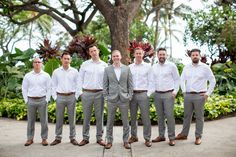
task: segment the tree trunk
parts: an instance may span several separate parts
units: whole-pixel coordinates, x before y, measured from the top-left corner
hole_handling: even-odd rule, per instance
[[[120,7],[115,7],[112,14],[112,19],[109,20],[108,23],[110,30],[111,42],[111,46],[112,50],[118,50],[121,52],[122,58],[122,63],[127,65],[130,61],[128,49],[129,45],[129,25],[127,11],[126,9],[119,6]]]

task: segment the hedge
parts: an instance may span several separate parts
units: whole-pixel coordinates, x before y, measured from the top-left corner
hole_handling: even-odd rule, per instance
[[[208,100],[206,104],[205,105],[205,119],[209,120],[216,119],[223,116],[236,112],[236,98],[231,95],[220,96],[218,95],[212,95]],[[18,120],[25,120],[27,117],[27,108],[22,99],[2,99],[0,102],[0,117],[3,117],[14,118]],[[178,98],[177,102],[179,104],[175,104],[174,111],[175,118],[177,122],[182,122],[184,113],[183,106],[183,98]],[[55,110],[56,105],[55,102],[52,102],[48,104],[48,116],[49,122],[55,123],[56,119],[55,115],[56,113],[56,108]],[[76,105],[76,122],[80,125],[83,121],[83,114],[81,101],[79,101]],[[152,98],[150,101],[150,118],[152,122],[152,123],[156,123],[157,121],[158,116],[157,116],[155,107],[154,106]],[[121,121],[121,116],[120,112],[116,112],[115,118],[115,122],[119,124]],[[106,124],[107,116],[107,109],[105,104],[104,117],[104,121]],[[94,111],[91,119],[91,123],[95,123],[95,120],[96,122]],[[66,111],[64,118],[65,119],[65,123],[68,123],[68,115]],[[139,121],[140,123],[141,116],[139,111],[138,116]]]

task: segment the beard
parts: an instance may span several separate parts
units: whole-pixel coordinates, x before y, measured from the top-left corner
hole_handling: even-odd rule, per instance
[[[159,62],[163,64],[164,62],[165,64],[166,59],[164,58],[159,58]]]
[[[199,58],[196,58],[192,59],[192,62],[195,64],[199,63]]]

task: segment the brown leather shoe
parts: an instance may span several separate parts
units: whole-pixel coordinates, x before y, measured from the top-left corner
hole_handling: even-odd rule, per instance
[[[97,141],[98,144],[102,146],[106,146],[106,143],[101,139]]]
[[[179,134],[174,138],[177,140],[187,140],[187,136],[184,135],[180,133],[181,134]]]
[[[24,145],[24,146],[28,146],[32,144],[33,144],[33,140],[31,139],[32,140],[27,140],[25,144]]]
[[[136,142],[138,142],[138,138],[133,136],[131,136],[128,141],[129,144]]]
[[[78,143],[75,139],[71,139],[70,142],[71,143],[74,145],[78,145]]]
[[[124,142],[124,145],[123,145],[125,149],[131,149],[131,148],[128,142]]]
[[[196,145],[200,145],[201,143],[201,138],[199,136],[197,139],[196,137],[195,143]]]
[[[108,143],[105,145],[105,149],[110,149],[112,147],[112,143]]]
[[[170,140],[169,143],[170,146],[175,146],[175,141],[174,140]]]
[[[157,142],[161,142],[166,140],[166,138],[165,137],[161,137],[159,136],[152,140],[153,143]]]
[[[77,145],[82,146],[83,146],[89,143],[89,141],[84,139]]]
[[[52,146],[56,145],[62,142],[61,141],[61,140],[56,139],[49,145]]]
[[[147,147],[151,147],[152,145],[153,144],[149,141],[151,140],[145,140],[145,144]]]
[[[48,146],[48,143],[46,139],[42,139],[41,145],[42,144],[44,146]]]

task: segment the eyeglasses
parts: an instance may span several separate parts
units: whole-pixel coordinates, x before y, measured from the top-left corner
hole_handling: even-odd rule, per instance
[[[43,62],[36,61],[34,62],[32,63],[41,63]]]

